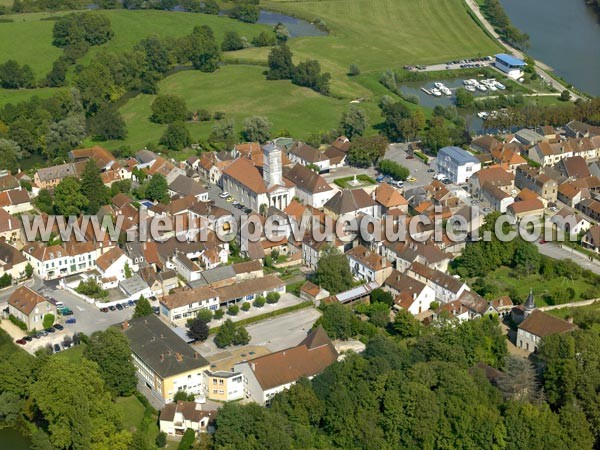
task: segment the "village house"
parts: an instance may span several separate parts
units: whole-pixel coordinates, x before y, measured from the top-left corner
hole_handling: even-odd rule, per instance
[[[435,243],[428,241],[424,243],[408,239],[404,242],[398,241],[389,242],[387,241],[383,243],[382,252],[395,269],[403,273],[416,261],[431,268],[445,272],[452,257],[453,256],[441,250]]]
[[[576,206],[576,208],[592,219],[596,221],[600,221],[600,202],[594,199],[588,198],[589,199],[584,199],[579,202]]]
[[[323,299],[329,297],[330,293],[326,290],[315,284],[307,280],[300,289],[300,298],[311,301],[317,306],[318,306]]]
[[[594,225],[588,229],[586,233],[582,236],[581,241],[581,245],[586,248],[596,252],[596,253],[600,253],[600,225]]]
[[[502,144],[494,137],[490,135],[482,135],[484,136],[477,137],[473,139],[470,145],[470,148],[479,153],[486,153],[490,154],[498,148],[502,147]]]
[[[79,178],[85,166],[85,161],[81,161],[76,163],[69,163],[38,169],[34,176],[34,184],[40,189],[49,189],[51,190],[59,184],[64,178],[71,177]]]
[[[0,241],[0,275],[9,274],[13,280],[19,280],[26,276],[26,269],[28,262],[21,252],[14,247],[4,242]]]
[[[518,330],[516,340],[517,347],[531,353],[537,351],[542,338],[552,335],[565,333],[573,331],[576,327],[571,323],[559,318],[539,310],[533,310],[518,326]]]
[[[41,243],[37,242],[28,244],[23,248],[24,255],[32,266],[36,275],[45,280],[51,280],[95,269],[97,256],[101,253],[101,249],[97,249],[93,243],[87,242],[66,243],[64,244],[47,246]]]
[[[291,146],[287,153],[288,157],[292,162],[307,166],[316,167],[320,173],[329,171],[330,167],[330,162],[329,157],[325,154],[311,146],[302,142],[298,141]]]
[[[342,217],[357,217],[362,214],[374,217],[379,217],[379,205],[362,189],[344,189],[336,193],[330,200],[326,202],[323,208],[325,213],[334,219]]]
[[[544,173],[539,169],[527,166],[521,166],[517,168],[515,176],[515,184],[519,189],[523,189],[527,188],[537,193],[539,196],[548,201],[555,202],[557,198],[557,192],[558,186],[556,181]]]
[[[177,392],[184,392],[195,395],[200,399],[204,398],[206,390],[204,384],[204,371],[209,369],[209,362],[190,347],[167,325],[154,315],[127,320],[121,324],[122,331],[127,336],[132,353],[132,359],[139,381],[145,388],[140,391],[148,397],[157,399],[165,403],[170,403]]]
[[[524,128],[518,131],[514,135],[514,139],[521,144],[528,147],[536,145],[540,142],[544,141],[544,137],[538,133],[532,130]]]
[[[0,192],[0,207],[10,214],[13,215],[23,213],[32,210],[32,207],[29,194],[26,189],[18,188],[20,189],[7,190]]]
[[[369,282],[374,281],[381,285],[391,272],[392,268],[387,259],[379,255],[375,252],[361,245],[358,245],[345,252],[349,262],[350,269],[354,277],[365,282]]]
[[[293,168],[284,172],[284,177],[296,186],[296,197],[306,205],[309,205],[315,208],[321,208],[336,194],[336,189],[332,188],[317,172],[301,164],[296,164]]]
[[[557,195],[557,199],[563,203],[570,207],[576,207],[583,199],[587,199],[591,197],[588,189],[586,188],[576,186],[573,182],[567,182],[558,186]]]
[[[481,198],[490,204],[491,208],[504,214],[510,204],[514,203],[514,199],[511,195],[504,191],[499,187],[495,186],[490,183],[485,183],[482,188],[480,192]]]
[[[509,205],[506,212],[518,222],[525,218],[537,221],[543,219],[544,215],[544,205],[542,201],[538,199],[533,199],[529,200],[518,201]]]
[[[127,255],[118,247],[114,247],[107,252],[103,254],[96,259],[96,267],[100,275],[104,289],[114,288],[117,287],[119,282],[127,278],[126,265],[129,269],[129,276],[131,276],[131,261]]]
[[[514,175],[497,166],[485,168],[472,175],[469,181],[469,193],[474,197],[481,200],[483,197],[483,193],[484,185],[497,188],[506,193],[509,194],[514,190]]]
[[[470,320],[470,314],[469,309],[458,300],[454,300],[447,303],[441,304],[439,308],[435,311],[434,318],[438,320],[443,319],[454,319],[461,323],[465,321]]]
[[[504,144],[501,148],[493,150],[491,154],[493,159],[494,163],[498,165],[508,172],[514,174],[517,168],[522,165],[526,165],[527,161],[520,155],[519,151],[514,144]]]
[[[239,363],[234,365],[234,372],[239,372],[244,376],[245,397],[261,405],[268,404],[274,395],[290,387],[301,377],[312,378],[322,372],[337,360],[338,353],[323,328],[319,326],[310,332],[304,340],[297,346]]]
[[[9,314],[21,321],[27,326],[27,330],[31,330],[35,329],[39,330],[43,329],[43,319],[46,314],[51,314],[57,317],[57,311],[55,306],[44,297],[26,286],[20,286],[11,294],[8,300],[8,306]]]
[[[387,214],[388,211],[397,212],[401,214],[408,214],[408,202],[399,191],[387,183],[384,182],[379,184],[375,190],[373,195],[375,200],[380,206],[382,216]]]
[[[168,186],[169,196],[173,197],[177,196],[182,197],[192,196],[198,201],[209,201],[208,192],[201,184],[184,175],[178,175]]]
[[[568,207],[563,207],[551,218],[551,222],[556,229],[564,233],[569,237],[574,237],[587,230],[591,227],[591,223],[582,215]]]
[[[481,162],[472,154],[458,147],[445,147],[439,150],[437,157],[437,169],[438,173],[443,174],[455,184],[462,184],[467,182],[472,175],[481,169]]]
[[[405,309],[412,314],[417,315],[429,309],[431,305],[435,300],[435,292],[433,288],[426,284],[399,272],[395,269],[384,282],[384,286],[394,295],[394,309]]]
[[[215,421],[218,411],[213,409],[206,409],[206,405],[190,401],[177,401],[179,402],[166,404],[160,412],[159,425],[160,431],[165,433],[170,436],[182,436],[188,428],[193,430],[197,435],[201,433],[214,433],[215,427]]]
[[[590,177],[591,175],[590,171],[584,158],[580,156],[574,156],[567,158],[563,159],[557,166],[557,167],[565,177],[573,179]]]
[[[529,149],[528,155],[531,160],[539,164],[543,167],[549,166],[553,166],[562,160],[573,156],[573,150],[568,141],[563,141],[555,143],[551,143],[547,141],[541,141],[533,147]]]
[[[196,317],[199,311],[203,309],[214,311],[219,308],[219,302],[218,293],[210,287],[206,286],[202,286],[191,289],[187,288],[176,290],[176,292],[167,296],[160,300],[160,313],[171,322],[176,322]]]
[[[435,299],[443,303],[448,303],[458,299],[465,290],[470,290],[466,284],[458,279],[438,270],[429,268],[421,263],[416,262],[406,271],[407,275],[419,281],[428,285],[434,289],[435,293]]]
[[[574,120],[568,123],[565,127],[565,132],[567,136],[579,138],[582,137],[586,138],[600,135],[600,126],[593,126],[580,121]]]
[[[346,165],[347,152],[348,153],[350,146],[350,140],[344,136],[342,136],[337,138],[335,142],[330,145],[325,151],[324,153],[327,158],[329,158],[330,164],[330,171],[344,166]]]
[[[323,251],[330,246],[334,246],[339,251],[343,254],[345,246],[340,240],[334,237],[335,241],[330,242],[326,240],[315,240],[308,232],[303,239],[301,245],[303,261],[304,265],[312,270],[316,270],[318,263]]]
[[[22,244],[22,232],[21,221],[20,219],[9,214],[4,209],[0,208],[0,239],[17,247],[20,248]]]
[[[144,280],[151,290],[153,296],[160,298],[169,294],[171,290],[176,288],[179,284],[177,273],[173,270],[165,270],[158,273],[152,266],[146,266],[139,270],[139,276]]]

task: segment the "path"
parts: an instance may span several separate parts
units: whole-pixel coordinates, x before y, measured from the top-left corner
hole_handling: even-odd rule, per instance
[[[480,21],[484,27],[498,42],[498,43],[508,51],[517,57],[524,60],[526,55],[521,51],[502,40],[499,34],[495,31],[494,27],[490,24],[481,11],[475,0],[465,0],[467,5]],[[535,60],[535,69],[538,75],[547,82],[551,84],[551,86],[560,92],[567,88],[561,84],[552,77],[549,73],[552,69],[541,61]],[[576,100],[580,98],[580,96],[570,90],[572,99]]]
[[[548,242],[544,244],[536,243],[536,244],[541,254],[556,259],[571,259],[580,266],[585,269],[588,269],[597,274],[600,275],[600,261],[595,259],[590,261],[588,256],[577,251],[570,247],[564,246],[560,246],[556,244]]]

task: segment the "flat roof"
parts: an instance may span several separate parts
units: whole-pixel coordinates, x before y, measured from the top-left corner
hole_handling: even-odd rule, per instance
[[[522,60],[510,55],[502,53],[500,54],[496,54],[495,56],[497,60],[499,60],[508,65],[515,66],[524,66],[527,64]]]
[[[443,148],[439,150],[438,154],[441,153],[441,154],[449,157],[458,163],[463,164],[471,162],[472,163],[481,163],[474,155],[469,152],[458,147],[453,146],[443,147]]]

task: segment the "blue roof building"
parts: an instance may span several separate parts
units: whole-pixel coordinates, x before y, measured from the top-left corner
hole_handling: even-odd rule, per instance
[[[439,173],[444,175],[455,184],[461,184],[466,183],[473,174],[481,169],[481,163],[473,154],[458,147],[452,146],[441,148],[437,155],[437,169]]]
[[[522,60],[507,54],[496,54],[495,57],[495,67],[508,74],[508,76],[512,78],[517,79],[523,75],[522,69],[526,66],[526,62]]]

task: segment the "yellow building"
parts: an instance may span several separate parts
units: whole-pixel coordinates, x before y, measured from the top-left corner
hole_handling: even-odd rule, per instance
[[[166,403],[172,402],[175,395],[178,391],[183,391],[189,394],[194,394],[199,402],[204,399],[206,390],[204,384],[204,371],[209,368],[209,362],[193,349],[166,324],[153,315],[134,319],[122,323],[121,327],[128,338],[132,352],[132,358],[139,380],[150,391],[151,395],[160,399]]]
[[[243,398],[244,396],[244,388],[243,377],[240,372],[228,371],[216,371],[212,372],[207,369],[204,373],[205,378],[204,383],[206,391],[206,395],[210,400],[223,401],[231,401]]]

